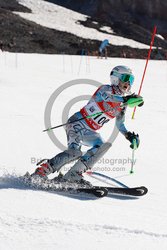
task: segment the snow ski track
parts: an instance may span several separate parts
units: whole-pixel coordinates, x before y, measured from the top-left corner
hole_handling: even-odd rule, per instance
[[[88,224],[78,223],[74,223],[61,220],[54,220],[47,218],[40,219],[34,218],[17,217],[19,216],[15,217],[10,217],[10,220],[6,220],[6,218],[2,218],[1,216],[0,220],[1,224],[3,224],[4,228],[6,227],[10,228],[10,226],[15,225],[15,226],[19,232],[19,230],[24,230],[24,229],[32,232],[36,230],[37,224],[40,231],[46,230],[44,231],[48,231],[56,229],[55,228],[61,231],[67,232],[76,233],[76,231],[80,231],[80,232],[84,231],[91,234],[94,232],[100,232],[101,234],[112,235],[125,235],[141,237],[142,236],[158,238],[167,238],[167,234],[162,234],[135,229],[131,229],[109,225]]]

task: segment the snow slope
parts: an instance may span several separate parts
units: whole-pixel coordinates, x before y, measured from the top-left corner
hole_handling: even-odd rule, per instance
[[[116,45],[123,46],[123,45],[135,48],[145,49],[149,48],[149,46],[133,40],[114,35],[112,29],[109,27],[104,26],[101,30],[109,32],[110,34],[102,32],[92,28],[85,27],[78,22],[82,21],[86,21],[88,16],[79,13],[60,6],[55,4],[49,3],[42,0],[16,0],[21,4],[31,9],[32,13],[24,13],[14,12],[24,18],[37,23],[41,25],[49,28],[58,30],[68,32],[83,38],[89,39],[93,39],[102,41],[107,38],[111,43],[111,44]]]
[[[167,65],[166,61],[150,61],[147,70],[142,93],[146,104],[136,112],[135,120],[131,120],[132,109],[128,109],[126,121],[126,126],[131,130],[139,133],[141,140],[141,145],[135,153],[136,158],[135,171],[134,175],[129,175],[131,152],[128,142],[120,135],[104,158],[102,162],[98,162],[95,167],[99,167],[99,172],[112,176],[130,186],[144,185],[148,187],[149,192],[146,196],[139,199],[114,196],[101,199],[93,199],[83,196],[79,198],[41,191],[29,190],[23,187],[18,181],[17,176],[24,174],[27,170],[32,173],[35,168],[35,160],[52,157],[60,151],[51,141],[46,133],[42,133],[44,126],[44,112],[46,104],[51,94],[60,86],[69,80],[83,78],[96,80],[102,83],[108,83],[111,68],[119,64],[124,64],[133,68],[136,79],[133,90],[137,92],[145,65],[145,60],[137,60],[110,58],[108,60],[76,56],[60,55],[46,55],[14,54],[5,52],[0,54],[0,103],[1,111],[0,122],[1,126],[0,135],[1,160],[0,167],[0,249],[4,250],[55,249],[90,250],[94,249],[135,250],[144,249],[148,250],[167,249],[167,215],[166,190],[167,190],[165,157],[166,149],[167,125],[166,116],[167,112],[166,99]],[[52,111],[52,126],[62,123],[61,116],[64,106],[71,100],[79,95],[92,94],[96,88],[92,86],[84,85],[83,81],[83,85],[73,86],[65,90],[55,102]],[[101,132],[105,139],[113,127],[114,122],[109,122]],[[54,131],[57,137],[65,143],[66,139],[64,129],[60,128]],[[75,104],[71,109],[70,114],[79,109],[86,101],[82,101]],[[96,185],[98,181],[92,180]]]

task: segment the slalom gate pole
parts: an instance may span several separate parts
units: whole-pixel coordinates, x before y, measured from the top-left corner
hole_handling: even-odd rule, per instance
[[[134,161],[135,151],[137,148],[136,139],[133,140],[133,145],[132,154],[131,165],[130,174],[133,174],[134,172],[133,168],[134,170]]]
[[[148,62],[150,58],[151,53],[153,44],[154,42],[155,35],[157,30],[157,28],[158,27],[154,26],[154,31],[153,29],[152,37],[149,50],[148,52],[148,56],[147,57],[145,66],[141,82],[139,90],[138,95],[140,95],[144,79],[148,63]],[[134,116],[136,111],[136,107],[135,107],[132,114],[132,119],[134,119]]]

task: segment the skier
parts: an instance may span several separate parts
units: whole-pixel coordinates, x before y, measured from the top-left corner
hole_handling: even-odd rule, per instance
[[[138,134],[133,133],[127,130],[124,124],[125,111],[127,106],[126,104],[128,100],[138,100],[139,96],[134,94],[130,94],[131,86],[133,85],[134,79],[131,69],[126,66],[118,66],[113,68],[110,74],[111,85],[103,85],[98,88],[89,101],[81,110],[69,118],[68,122],[73,122],[66,125],[66,131],[67,135],[68,147],[65,151],[60,153],[51,159],[48,160],[40,165],[31,176],[45,178],[50,174],[60,170],[64,165],[72,161],[77,160],[73,167],[63,176],[59,177],[62,181],[83,183],[84,181],[82,174],[93,167],[93,166],[106,152],[112,145],[108,142],[104,142],[100,135],[97,131],[106,123],[111,119],[116,118],[116,125],[119,130],[131,144],[130,147],[133,148],[133,140],[136,140],[137,148],[139,145],[139,138]],[[82,155],[81,146],[85,145],[91,148],[86,153]],[[83,120],[77,121],[79,119],[100,112],[104,112]],[[143,99],[140,105],[140,107],[143,103]]]
[[[99,57],[100,55],[102,59],[103,57],[104,55],[107,60],[107,46],[109,46],[109,42],[108,39],[105,39],[101,44],[99,48]]]

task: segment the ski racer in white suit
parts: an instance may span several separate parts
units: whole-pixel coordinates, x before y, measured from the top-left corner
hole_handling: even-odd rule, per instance
[[[116,118],[116,124],[119,130],[131,143],[131,147],[133,148],[133,139],[136,139],[137,146],[139,146],[139,136],[134,133],[128,132],[124,124],[124,120],[126,108],[126,105],[121,105],[127,102],[131,98],[137,98],[140,96],[133,94],[129,95],[131,87],[134,81],[134,77],[131,70],[125,66],[118,66],[113,68],[110,74],[111,81],[111,85],[103,85],[98,88],[89,101],[81,110],[68,119],[71,123],[66,126],[67,139],[68,143],[68,148],[51,159],[40,165],[32,176],[37,175],[45,178],[49,174],[60,170],[65,164],[77,159],[79,159],[70,170],[62,177],[64,181],[77,182],[83,181],[82,173],[92,168],[94,164],[98,161],[111,146],[110,142],[104,142],[100,135],[97,131],[106,123],[111,119]],[[83,155],[81,149],[83,144],[91,148]],[[104,112],[88,118],[78,121],[77,120],[84,117],[95,114],[100,112]]]

